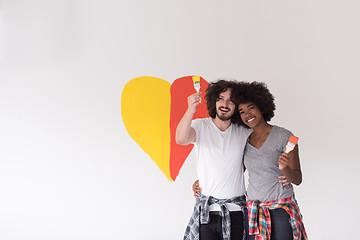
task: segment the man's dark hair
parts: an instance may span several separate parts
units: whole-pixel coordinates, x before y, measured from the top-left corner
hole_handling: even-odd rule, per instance
[[[234,103],[238,106],[239,104],[251,102],[255,104],[259,108],[262,113],[263,117],[266,122],[270,121],[274,116],[274,112],[276,108],[274,101],[274,96],[272,95],[264,82],[259,82],[253,81],[255,82],[239,82],[232,96]],[[240,117],[240,124],[245,125],[243,126],[249,127],[241,121]],[[238,108],[237,111],[238,113]]]
[[[239,88],[238,87],[238,82],[236,81],[222,80],[222,79],[215,82],[213,82],[209,84],[207,90],[206,88],[206,93],[205,98],[208,112],[211,118],[215,118],[216,116],[216,103],[219,99],[219,97],[221,93],[226,91],[231,88],[231,99],[233,99],[235,89]],[[238,105],[235,104],[235,110],[233,115],[231,118],[231,122],[239,124],[240,115],[239,114],[237,108],[238,110]]]

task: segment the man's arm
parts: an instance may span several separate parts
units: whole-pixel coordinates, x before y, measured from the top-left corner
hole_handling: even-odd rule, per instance
[[[197,93],[190,95],[188,98],[188,108],[184,115],[177,126],[175,139],[177,144],[182,145],[187,145],[195,141],[196,137],[196,133],[194,129],[191,127],[191,123],[193,118],[193,116],[196,111],[196,107],[200,102],[201,97],[201,93]]]

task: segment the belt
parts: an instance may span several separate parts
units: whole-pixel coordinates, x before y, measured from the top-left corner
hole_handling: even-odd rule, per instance
[[[221,215],[222,212],[220,211],[210,211],[209,214],[214,215],[222,216]],[[235,213],[240,213],[243,211],[230,211],[230,214]]]

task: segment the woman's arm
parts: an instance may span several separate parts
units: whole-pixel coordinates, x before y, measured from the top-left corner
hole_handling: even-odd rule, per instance
[[[281,154],[278,161],[279,165],[279,168],[284,174],[288,180],[296,185],[300,185],[302,181],[302,175],[298,151],[298,145],[296,145],[294,149],[290,152],[288,154],[284,153]]]

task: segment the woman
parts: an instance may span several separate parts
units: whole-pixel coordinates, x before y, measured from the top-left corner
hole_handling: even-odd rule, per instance
[[[284,128],[273,125],[268,123],[274,115],[275,106],[274,102],[274,98],[264,83],[252,82],[240,82],[238,90],[234,97],[234,101],[238,106],[238,110],[241,118],[241,122],[244,126],[253,130],[246,145],[244,155],[244,164],[249,173],[249,183],[247,189],[247,202],[250,240],[256,239],[287,240],[293,239],[298,240],[308,239],[302,221],[302,217],[295,199],[293,187],[288,186],[284,186],[278,183],[279,176],[285,175],[287,180],[296,185],[302,184],[302,175],[297,144],[292,151],[287,154],[285,152],[285,147],[292,133]]]

